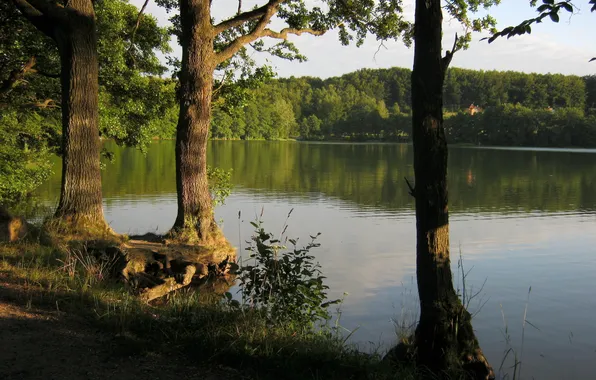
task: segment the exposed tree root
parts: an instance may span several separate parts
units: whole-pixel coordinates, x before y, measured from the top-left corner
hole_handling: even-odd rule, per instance
[[[142,301],[149,302],[157,298],[159,298],[169,293],[186,286],[190,285],[193,277],[196,271],[196,267],[193,265],[187,265],[184,269],[184,273],[182,273],[182,278],[179,280],[173,277],[169,277],[164,280],[162,284],[157,285],[153,287],[144,289],[140,294],[140,298]]]
[[[172,244],[157,235],[147,235],[140,237],[135,237],[119,245],[112,245],[106,246],[101,243],[87,247],[88,251],[100,260],[110,263],[111,275],[125,281],[146,303],[193,283],[200,284],[209,276],[218,277],[226,277],[235,263],[236,256],[235,249],[228,244],[218,247],[206,247],[197,245],[177,244]]]
[[[398,366],[415,364],[417,368],[424,368],[440,379],[453,378],[454,374],[473,380],[487,380],[496,378],[492,368],[483,354],[474,333],[471,322],[471,316],[458,299],[456,302],[437,305],[429,312],[422,316],[412,339],[407,342],[402,342],[388,352],[385,359]]]
[[[210,246],[218,246],[229,245],[229,243],[216,223],[212,220],[209,228],[206,233],[201,234],[200,229],[193,224],[183,227],[173,227],[164,237],[168,243],[181,244],[195,244],[209,247]]]

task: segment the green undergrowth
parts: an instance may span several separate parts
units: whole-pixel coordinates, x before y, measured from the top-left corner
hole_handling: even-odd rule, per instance
[[[302,321],[291,320],[291,314],[286,314],[285,319],[272,319],[269,309],[231,301],[220,286],[206,287],[219,289],[219,294],[195,289],[182,290],[153,305],[143,304],[121,283],[108,277],[109,269],[86,255],[84,251],[70,252],[30,243],[0,245],[0,281],[3,285],[0,298],[5,302],[32,310],[54,310],[67,317],[81,318],[96,326],[100,332],[125,337],[126,355],[155,353],[181,355],[191,364],[206,367],[225,366],[236,370],[239,378],[272,379],[416,379],[416,371],[410,368],[397,370],[384,363],[380,354],[359,352],[355,346],[347,344],[332,322],[308,326]]]
[[[275,237],[263,229],[261,221],[256,221],[254,234],[246,246],[246,254],[234,270],[234,279],[210,279],[201,288],[185,288],[150,304],[142,303],[126,284],[113,278],[110,262],[98,260],[81,245],[67,249],[62,245],[51,247],[35,243],[0,244],[0,310],[4,302],[31,310],[51,310],[63,317],[67,328],[69,318],[81,319],[96,327],[98,331],[118,338],[118,353],[133,357],[137,355],[175,355],[200,368],[228,368],[233,370],[231,379],[438,379],[435,375],[412,364],[396,364],[383,360],[383,352],[363,352],[347,341],[350,335],[339,324],[341,301],[327,299],[327,290],[321,268],[311,251],[319,246],[316,234],[304,245],[284,235],[288,225],[283,226],[281,236]],[[402,320],[396,322],[396,339],[406,347],[410,346],[417,316],[402,315]],[[514,375],[521,371],[521,361],[508,340],[508,347],[498,372],[503,373],[505,360],[514,357]],[[465,307],[480,293],[459,285],[458,291]],[[466,376],[461,369],[455,369],[440,379],[462,379]],[[463,285],[467,276],[460,253],[458,268]],[[238,293],[230,289],[235,281]],[[337,315],[329,312],[336,307]]]
[[[319,247],[316,234],[304,245],[285,236],[288,219],[278,237],[265,231],[260,220],[252,223],[256,231],[245,246],[245,254],[233,268],[233,274],[225,278],[209,278],[204,286],[184,288],[150,304],[142,303],[125,282],[113,278],[114,271],[109,260],[100,259],[86,250],[86,244],[47,246],[34,243],[0,244],[0,300],[33,310],[54,310],[63,316],[83,319],[97,327],[98,331],[119,337],[126,356],[157,354],[185,357],[191,365],[216,369],[222,366],[233,369],[240,379],[435,379],[426,371],[404,362],[398,365],[383,359],[382,352],[363,352],[347,341],[350,335],[339,324],[341,300],[329,300],[323,272],[312,251]],[[408,346],[413,325],[402,325],[398,340]],[[463,379],[462,370],[454,370],[452,376],[444,375],[441,379]],[[477,294],[463,288],[464,304]],[[231,290],[234,281],[238,290]],[[330,313],[336,307],[337,314]]]

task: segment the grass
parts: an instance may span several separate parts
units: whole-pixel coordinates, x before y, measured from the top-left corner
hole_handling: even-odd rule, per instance
[[[0,300],[26,309],[57,310],[68,315],[84,319],[103,332],[126,338],[124,344],[127,354],[140,355],[151,352],[182,357],[189,364],[203,368],[232,368],[239,378],[262,379],[434,379],[432,375],[412,365],[396,369],[383,360],[380,352],[364,353],[346,342],[345,332],[337,321],[323,328],[300,328],[291,320],[273,323],[260,309],[246,307],[233,307],[224,295],[232,285],[216,281],[201,289],[183,289],[154,304],[144,304],[121,282],[109,278],[110,264],[97,261],[85,251],[83,244],[76,249],[53,248],[33,243],[14,244],[0,244]],[[410,313],[409,305],[402,305],[400,321],[395,321],[398,341],[407,344],[412,335],[417,316]],[[513,348],[505,322],[505,336],[508,348],[499,369],[502,377],[505,363],[513,356],[513,379],[520,378],[524,335],[519,355]],[[460,294],[468,303],[481,292],[471,292],[462,285]],[[463,267],[460,256],[459,271],[463,284],[468,273]],[[463,378],[462,374],[455,371],[451,379]],[[528,322],[524,313],[524,329]]]
[[[0,279],[3,284],[2,300],[29,309],[50,309],[84,318],[102,331],[128,337],[128,345],[139,353],[149,350],[184,356],[189,363],[204,367],[226,366],[238,371],[242,378],[269,379],[418,379],[414,368],[393,369],[384,361],[379,353],[363,353],[345,342],[344,338],[332,327],[320,329],[298,329],[289,321],[272,325],[259,310],[248,308],[234,308],[229,306],[221,295],[190,289],[173,294],[166,300],[156,305],[143,304],[119,282],[109,279],[106,273],[108,269],[88,258],[83,251],[67,252],[30,243],[0,245]]]

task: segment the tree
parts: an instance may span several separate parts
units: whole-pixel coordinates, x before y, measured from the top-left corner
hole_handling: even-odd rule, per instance
[[[176,138],[176,176],[178,200],[178,211],[173,230],[178,233],[206,243],[219,233],[213,217],[212,203],[207,180],[207,142],[211,120],[211,103],[213,92],[214,73],[217,67],[225,63],[248,44],[262,37],[269,37],[286,39],[289,34],[309,33],[316,35],[323,33],[318,29],[288,27],[279,32],[266,28],[273,17],[279,10],[282,0],[272,0],[264,5],[251,11],[240,12],[235,16],[214,25],[212,21],[211,8],[211,0],[180,0],[180,41],[183,51],[180,76],[180,110]],[[222,43],[221,39],[231,34],[234,36]],[[219,41],[221,46],[216,51],[216,45]]]
[[[217,231],[212,212],[212,202],[208,187],[206,154],[211,116],[211,104],[213,93],[213,79],[216,68],[241,50],[245,44],[253,42],[267,33],[265,28],[279,5],[279,1],[262,7],[255,11],[241,13],[235,17],[213,26],[211,12],[211,2],[206,0],[180,0],[180,41],[183,51],[180,76],[180,109],[176,137],[176,176],[178,200],[178,211],[173,231],[182,235],[188,234],[190,239],[197,238],[201,241],[209,241]],[[215,51],[216,38],[220,35],[254,20],[259,22],[250,33],[240,35],[220,51]]]
[[[102,203],[100,164],[100,147],[98,123],[98,60],[95,15],[92,0],[71,0],[64,5],[45,0],[13,0],[14,4],[35,27],[54,40],[58,48],[61,65],[62,111],[62,150],[63,158],[61,196],[55,216],[74,226],[91,226],[103,229],[107,227],[103,214]]]
[[[82,29],[71,30],[62,21],[78,23],[70,19],[77,16],[75,8],[57,6],[58,10],[53,9],[54,2],[35,1],[35,6],[48,5],[42,14],[28,2],[18,2],[36,22],[30,23],[11,2],[1,2],[0,7],[0,67],[4,68],[0,76],[0,86],[3,90],[0,94],[0,135],[8,137],[0,139],[5,147],[4,152],[11,155],[5,162],[16,163],[26,158],[30,164],[21,166],[27,170],[17,170],[15,165],[4,165],[1,175],[12,179],[9,183],[13,184],[10,197],[0,197],[11,206],[49,175],[48,154],[52,152],[64,155],[69,179],[63,189],[63,198],[61,215],[68,219],[79,219],[84,212],[78,199],[86,199],[88,190],[81,180],[73,181],[72,167],[82,166],[76,161],[82,157],[99,161],[99,156],[73,148],[73,136],[79,136],[81,130],[95,130],[99,123],[99,132],[85,132],[84,140],[94,144],[100,135],[128,145],[143,146],[155,131],[156,119],[160,119],[174,99],[174,82],[146,75],[165,73],[166,68],[156,58],[155,51],[169,52],[169,34],[166,29],[158,27],[154,18],[147,16],[140,18],[138,9],[123,0],[96,0],[92,9],[97,36],[97,49],[100,117],[98,121],[80,122],[81,118],[98,110],[80,113],[80,108],[70,107],[73,115],[64,117],[64,134],[60,132],[60,112],[69,108],[59,107],[61,103],[77,100],[72,91],[80,95],[82,91],[74,77],[69,81],[77,85],[60,93],[61,55],[65,64],[69,64],[68,53],[73,48],[70,33],[83,33]],[[75,60],[83,68],[88,64],[80,54]],[[69,142],[70,149],[62,149],[61,138]],[[95,100],[87,101],[87,107],[97,107]],[[97,202],[96,184],[91,202]],[[89,172],[95,182],[97,173]],[[82,88],[83,96],[87,96],[87,88]],[[44,28],[41,34],[34,25]],[[70,76],[68,68],[61,73]],[[89,96],[95,97],[92,86]],[[101,204],[92,207],[96,212]],[[86,80],[92,80],[83,72]]]
[[[446,71],[455,52],[465,46],[465,40],[456,39],[453,48],[442,57],[442,5],[440,0],[416,0],[414,35],[415,46],[412,76],[412,111],[415,187],[410,190],[415,199],[417,241],[416,256],[417,280],[420,303],[420,318],[415,334],[416,358],[419,364],[437,373],[461,366],[476,379],[495,377],[490,366],[482,354],[471,324],[471,315],[465,308],[454,289],[450,264],[447,171],[448,150],[443,121],[443,88]],[[468,4],[456,5],[448,2],[447,11],[466,25],[468,21],[466,13],[469,7],[473,12],[480,2],[475,1]],[[484,27],[491,27],[495,20],[487,19]],[[481,2],[484,6],[490,6],[491,1]],[[472,30],[479,30],[482,26],[478,25]]]
[[[319,7],[308,7],[302,0],[271,0],[249,11],[242,11],[242,1],[238,2],[237,14],[218,23],[212,21],[211,6],[212,2],[208,0],[180,0],[179,7],[179,38],[183,52],[180,75],[180,111],[176,139],[176,161],[178,210],[172,233],[185,240],[211,241],[220,234],[213,218],[212,204],[207,179],[206,151],[211,117],[211,104],[213,93],[214,72],[219,68],[234,67],[230,60],[246,51],[247,44],[259,52],[267,52],[286,59],[304,59],[287,39],[289,35],[311,34],[316,36],[333,27],[339,27],[342,40],[347,43],[349,37],[346,31],[346,25],[357,29],[355,22],[348,21],[345,25],[339,22],[345,13],[339,10],[334,2],[329,2],[329,11],[325,12]],[[392,14],[390,23],[385,23],[385,32],[391,32],[404,26],[398,17]],[[263,36],[283,41],[268,48],[260,40]],[[286,25],[277,32],[270,27],[275,15],[275,21],[283,21]],[[400,5],[392,2],[381,4],[384,10],[395,9]],[[371,23],[381,22],[374,19],[373,6],[367,6]],[[165,0],[161,3],[170,8],[175,6],[174,2]]]

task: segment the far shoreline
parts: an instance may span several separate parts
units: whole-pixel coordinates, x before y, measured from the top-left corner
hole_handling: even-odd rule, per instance
[[[314,144],[334,144],[357,145],[412,145],[412,141],[398,141],[377,139],[363,140],[352,140],[339,138],[321,139],[312,140],[296,138],[276,139],[249,139],[233,138],[229,139],[223,138],[210,138],[209,141],[222,141],[263,142],[290,142]],[[596,147],[590,147],[570,146],[566,147],[532,146],[515,146],[493,145],[479,145],[468,143],[448,143],[448,146],[458,148],[483,149],[508,150],[518,150],[523,151],[527,150],[542,151],[564,152],[585,153],[596,153]],[[151,143],[165,141],[175,141],[175,138],[163,138],[155,137],[151,139]],[[107,141],[115,141],[112,139],[107,139],[101,138],[102,142]]]

